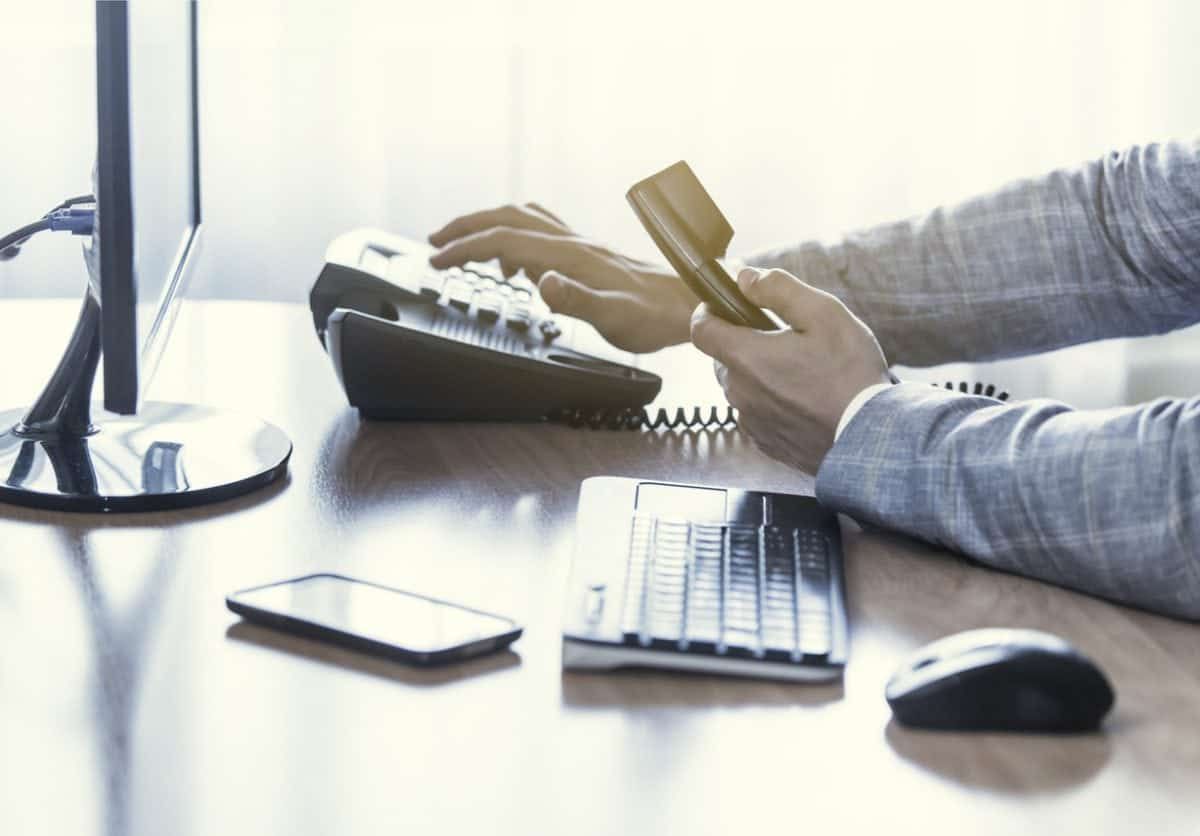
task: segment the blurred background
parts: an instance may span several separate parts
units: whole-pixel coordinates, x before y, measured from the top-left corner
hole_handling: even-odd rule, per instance
[[[499,203],[537,199],[583,232],[648,258],[657,255],[623,200],[627,185],[681,157],[690,160],[736,228],[737,254],[784,242],[834,238],[846,231],[928,210],[1023,176],[1070,164],[1131,144],[1200,135],[1200,6],[1192,0],[1013,2],[760,2],[509,0],[478,2],[203,0],[200,4],[201,154],[206,240],[191,296],[302,301],[321,266],[325,243],[345,229],[372,224],[420,238],[457,213]],[[0,229],[16,228],[68,195],[88,191],[95,149],[94,16],[91,0],[43,0],[7,13],[0,76],[9,95],[0,141]],[[1172,337],[1080,347],[1054,357],[931,372],[992,378],[1021,396],[1051,395],[1087,407],[1200,391],[1200,336],[1190,330]],[[85,279],[77,241],[42,235],[13,263],[0,263],[0,296],[78,296]]]

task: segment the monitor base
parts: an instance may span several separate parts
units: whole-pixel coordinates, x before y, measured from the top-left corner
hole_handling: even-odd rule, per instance
[[[25,410],[12,410],[0,414],[0,502],[36,508],[80,512],[127,512],[178,509],[222,501],[262,488],[285,476],[292,449],[291,441],[278,427],[248,415],[188,404],[148,402],[134,416],[92,412],[91,431],[84,435],[36,432],[21,424]]]

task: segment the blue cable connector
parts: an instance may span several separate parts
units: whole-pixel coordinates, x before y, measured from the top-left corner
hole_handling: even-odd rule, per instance
[[[91,235],[95,227],[95,197],[91,195],[83,195],[66,199],[39,219],[7,235],[0,236],[0,262],[11,260],[19,254],[22,245],[38,232],[45,230],[68,231],[75,235]]]
[[[55,231],[68,231],[75,235],[91,235],[94,229],[95,213],[95,208],[80,208],[70,207],[55,210],[47,215],[48,229]]]

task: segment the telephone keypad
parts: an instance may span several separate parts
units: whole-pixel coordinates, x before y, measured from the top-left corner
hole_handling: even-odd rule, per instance
[[[367,245],[360,256],[359,267],[387,279],[439,309],[438,326],[471,342],[509,346],[518,353],[529,352],[538,341],[544,346],[569,340],[560,324],[550,318],[551,312],[542,301],[535,282],[521,271],[510,277],[505,276],[498,262],[469,262],[460,267],[434,269],[423,254],[406,254],[375,245]]]
[[[536,285],[521,273],[507,279],[500,270],[490,264],[469,263],[462,268],[454,267],[439,271],[425,265],[419,281],[420,295],[440,306],[454,308],[472,317],[484,328],[494,327],[501,319],[505,328],[525,334],[546,312],[536,292]],[[548,343],[562,334],[561,329],[553,322],[543,321],[540,327],[541,338]]]

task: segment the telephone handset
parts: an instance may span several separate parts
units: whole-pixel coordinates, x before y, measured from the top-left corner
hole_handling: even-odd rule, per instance
[[[733,229],[687,163],[680,161],[636,184],[627,191],[627,199],[643,226],[667,260],[697,297],[728,321],[760,330],[777,330],[782,325],[768,313],[751,302],[718,260],[725,256],[733,235]]]
[[[747,298],[719,260],[725,256],[733,235],[733,229],[686,161],[682,160],[632,186],[627,193],[627,199],[645,229],[667,260],[697,297],[729,322],[762,330],[776,330],[786,326],[772,313],[758,307]],[[946,382],[944,389],[1008,401],[1009,393],[990,384],[959,382]],[[899,383],[898,379],[891,374],[892,382]]]

